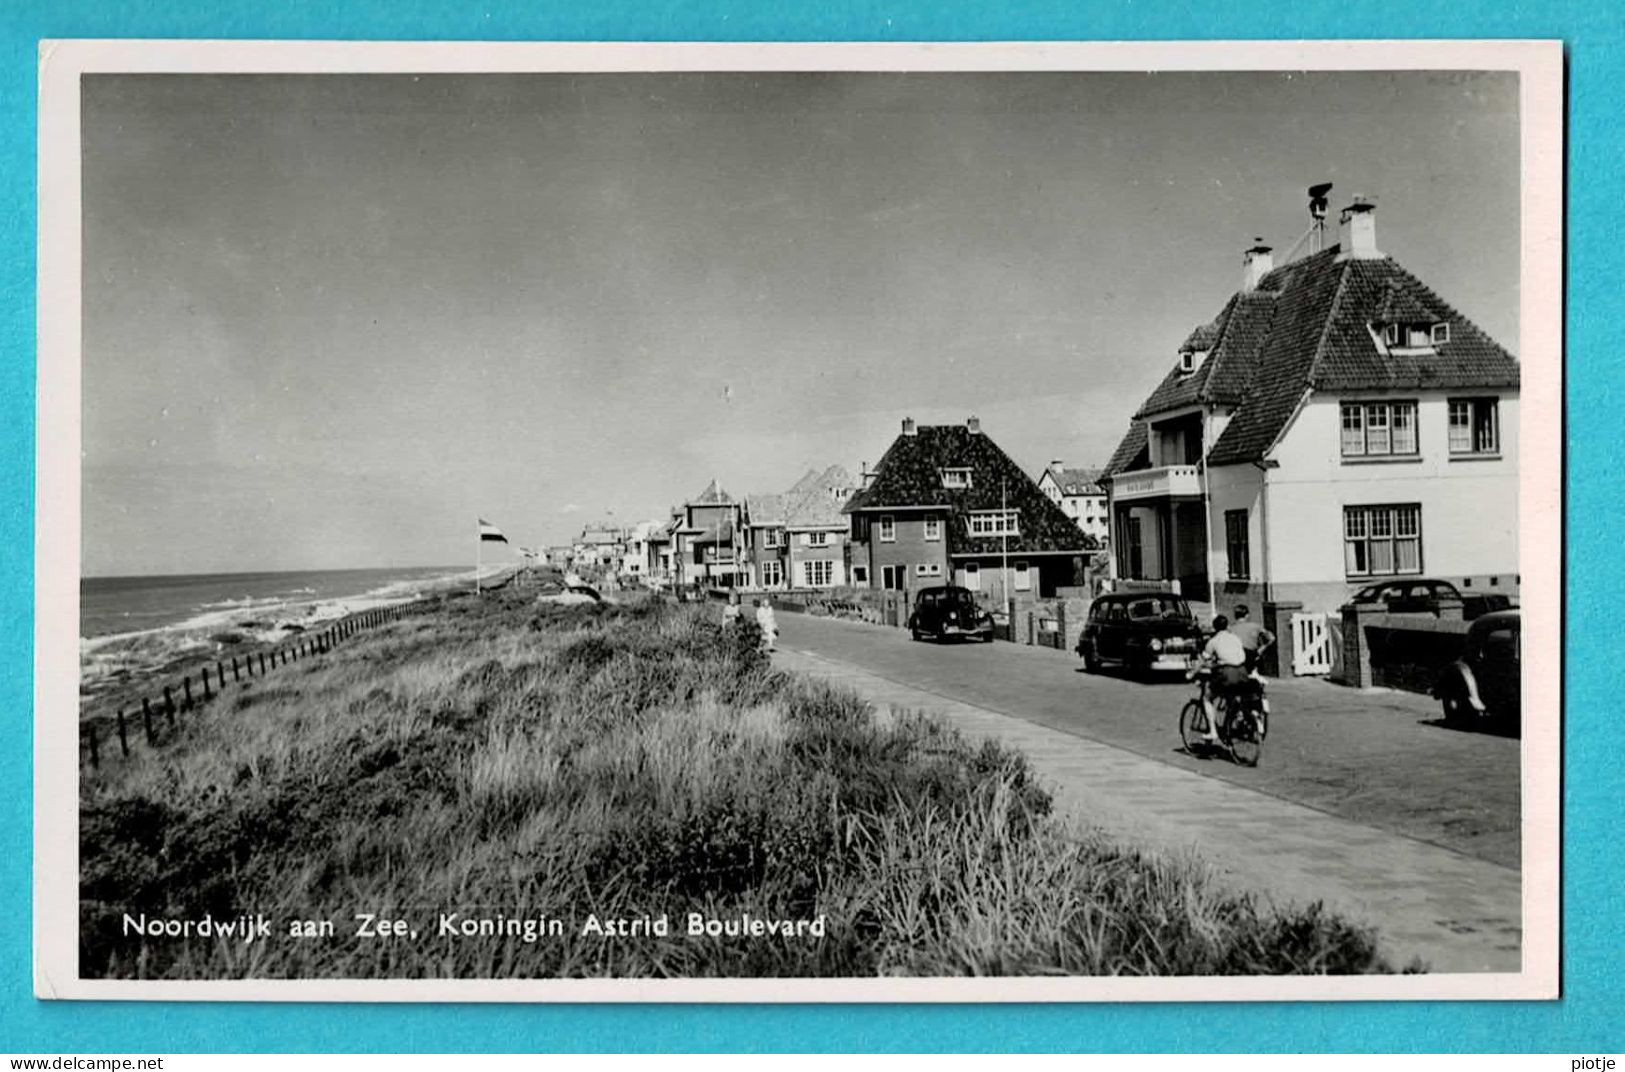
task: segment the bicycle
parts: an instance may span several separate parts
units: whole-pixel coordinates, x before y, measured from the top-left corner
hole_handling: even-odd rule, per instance
[[[1257,694],[1226,694],[1213,697],[1213,703],[1219,720],[1217,738],[1239,765],[1257,767],[1265,734],[1265,726],[1259,711]],[[1204,699],[1208,693],[1212,670],[1204,667],[1195,670],[1192,676],[1198,683],[1198,694],[1186,703],[1180,712],[1179,729],[1186,752],[1195,755],[1198,747],[1209,743],[1205,733],[1208,724]]]

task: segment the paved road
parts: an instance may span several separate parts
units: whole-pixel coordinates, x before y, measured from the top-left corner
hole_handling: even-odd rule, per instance
[[[785,613],[779,615],[780,646],[844,663],[887,681],[1104,744],[1385,831],[1393,832],[1516,870],[1519,866],[1519,742],[1515,739],[1448,729],[1437,723],[1438,708],[1426,698],[1398,692],[1352,690],[1311,678],[1271,682],[1273,721],[1261,764],[1257,769],[1239,768],[1222,759],[1200,759],[1184,754],[1177,733],[1178,712],[1193,688],[1177,676],[1170,682],[1147,683],[1110,674],[1089,675],[1073,655],[1007,643],[938,645],[912,642],[901,629]]]

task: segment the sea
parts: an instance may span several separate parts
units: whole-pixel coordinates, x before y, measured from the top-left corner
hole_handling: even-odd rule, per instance
[[[364,600],[370,602],[408,597],[425,588],[473,576],[468,566],[278,572],[228,573],[84,578],[81,582],[81,635],[83,639],[207,625],[230,626],[239,618],[256,623],[281,616],[304,616],[308,607]]]

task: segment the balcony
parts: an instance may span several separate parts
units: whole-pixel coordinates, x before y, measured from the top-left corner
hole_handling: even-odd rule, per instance
[[[1118,502],[1171,497],[1200,497],[1202,493],[1200,469],[1197,465],[1175,465],[1158,468],[1120,473],[1113,480],[1113,498]]]

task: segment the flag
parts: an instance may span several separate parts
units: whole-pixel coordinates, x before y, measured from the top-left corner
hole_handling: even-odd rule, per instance
[[[485,542],[508,542],[505,536],[498,528],[481,518],[478,521],[480,541]]]

